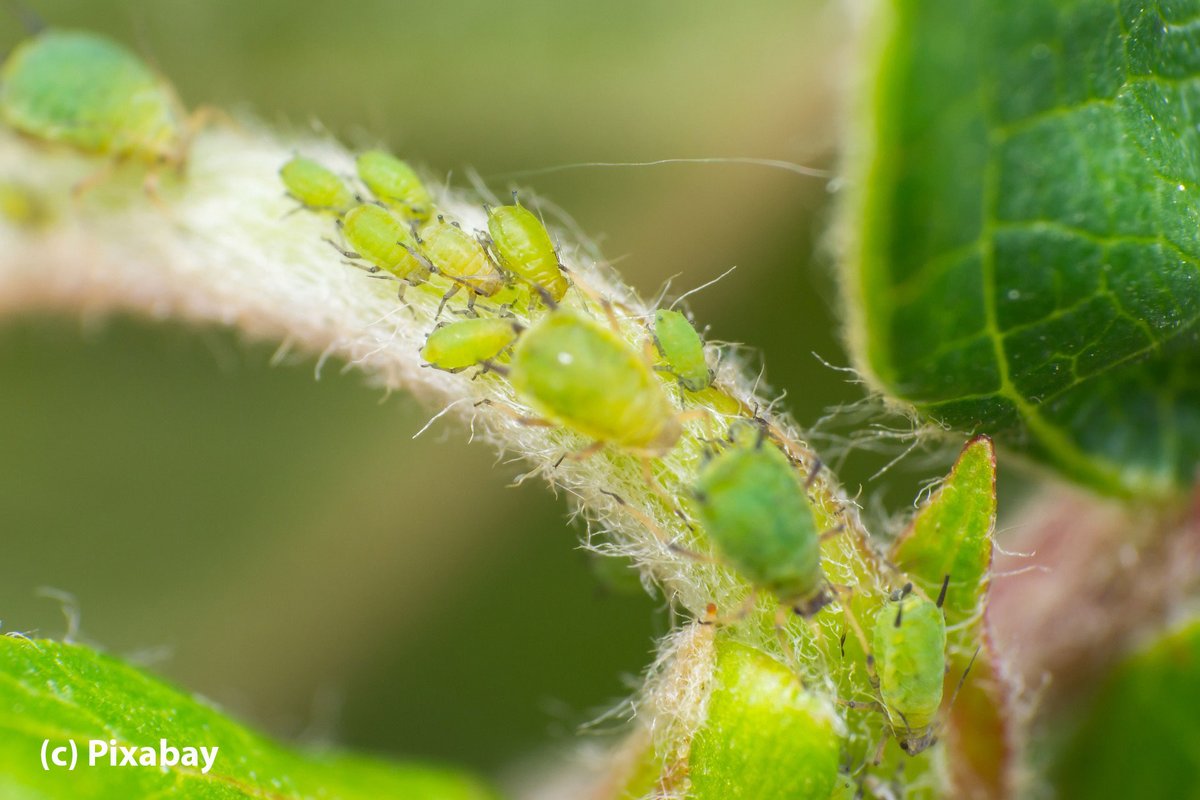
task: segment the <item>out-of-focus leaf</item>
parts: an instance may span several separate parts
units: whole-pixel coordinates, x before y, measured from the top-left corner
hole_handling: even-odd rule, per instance
[[[1119,666],[1089,706],[1085,721],[1071,738],[1053,773],[1060,797],[1096,800],[1138,798],[1200,798],[1200,661],[1200,618],[1166,635]]]
[[[358,800],[492,800],[495,796],[474,780],[445,769],[422,765],[393,763],[339,754],[300,755],[250,732],[207,705],[127,665],[83,647],[44,640],[0,637],[0,788],[0,796],[8,800],[128,800],[132,798],[171,798],[235,800],[239,798]],[[219,748],[206,774],[201,766],[111,766],[107,754],[89,766],[89,741],[114,741],[121,747],[138,747],[137,759],[148,758],[146,748],[161,754],[162,741],[172,748]],[[52,765],[53,747],[69,747],[73,741],[78,755],[74,770]],[[42,767],[43,742],[47,742],[48,769]],[[69,761],[69,750],[59,756]]]

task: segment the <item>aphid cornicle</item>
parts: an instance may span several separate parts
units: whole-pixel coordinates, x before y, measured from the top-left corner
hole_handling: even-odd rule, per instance
[[[912,593],[911,584],[892,594],[877,615],[874,626],[872,650],[880,698],[890,726],[902,749],[910,755],[917,755],[932,744],[936,733],[935,723],[942,699],[945,672],[946,622],[941,608],[946,592],[947,580],[936,603]]]
[[[457,225],[446,221],[440,217],[420,230],[420,248],[436,271],[452,281],[453,285],[443,298],[442,307],[461,288],[469,289],[468,308],[473,308],[476,296],[492,296],[504,287],[503,277],[480,242]]]
[[[676,376],[680,384],[690,392],[699,392],[711,386],[714,376],[705,357],[704,344],[699,334],[684,314],[673,310],[661,309],[655,312],[654,323],[654,340],[658,350],[666,362],[667,370]]]
[[[557,253],[547,230],[537,216],[519,204],[488,208],[488,229],[499,265],[522,281],[543,292],[556,302],[562,299],[568,288],[568,282],[562,272]]]
[[[420,354],[430,366],[452,372],[456,372],[496,358],[516,340],[521,328],[514,320],[485,317],[463,320],[440,326],[429,335]]]
[[[18,45],[0,68],[0,119],[22,133],[48,141],[66,144],[85,152],[154,164],[182,165],[186,157],[191,125],[173,87],[130,51],[103,36],[85,32],[46,30]]]
[[[518,339],[508,370],[509,380],[518,397],[547,419],[585,435],[600,443],[611,443],[639,455],[655,457],[669,452],[681,435],[682,425],[653,371],[616,333],[592,320],[559,308],[546,315]]]
[[[349,258],[365,260],[372,265],[371,271],[384,270],[403,281],[413,284],[421,282],[429,276],[429,266],[416,251],[416,240],[410,229],[387,210],[377,205],[367,204],[357,206],[347,212],[341,222],[342,234],[352,250],[341,252]]]
[[[310,210],[325,211],[342,214],[356,204],[355,197],[343,180],[326,167],[308,158],[295,156],[283,165],[278,173],[289,195]]]
[[[430,217],[433,207],[433,201],[428,191],[414,170],[405,162],[382,150],[370,150],[359,155],[356,160],[356,167],[360,179],[380,201],[411,219],[423,221]]]
[[[828,602],[820,556],[821,533],[805,490],[788,458],[777,448],[765,440],[761,432],[751,442],[741,436],[702,467],[693,491],[697,515],[706,534],[721,554],[754,586],[771,591],[785,604],[806,616],[816,613]]]

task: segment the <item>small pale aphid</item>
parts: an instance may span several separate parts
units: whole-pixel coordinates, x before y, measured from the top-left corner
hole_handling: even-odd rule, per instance
[[[429,366],[452,372],[456,372],[494,359],[510,346],[517,338],[522,329],[514,320],[485,317],[458,321],[440,326],[429,335],[421,354]]]
[[[507,373],[517,396],[548,420],[594,439],[598,444],[611,443],[639,455],[654,457],[663,455],[672,448],[681,435],[682,425],[659,381],[643,358],[613,331],[591,320],[560,308],[550,312],[519,338]]]
[[[352,208],[341,221],[341,229],[346,242],[353,249],[340,251],[348,258],[364,260],[370,264],[368,271],[373,272],[383,270],[407,283],[417,284],[429,277],[429,266],[417,252],[415,237],[409,228],[385,209],[372,203]]]
[[[356,160],[356,167],[360,179],[380,201],[411,219],[425,221],[432,215],[433,201],[428,191],[413,169],[405,162],[382,150],[370,150],[359,155]]]
[[[717,549],[754,587],[771,591],[785,604],[806,617],[817,612],[828,602],[820,556],[821,534],[805,489],[789,459],[763,436],[761,428],[753,438],[738,431],[731,446],[716,455],[702,467],[694,488],[695,505],[702,528]]]
[[[568,282],[562,272],[557,253],[547,230],[538,217],[518,203],[488,209],[488,227],[494,253],[500,266],[524,282],[544,292],[555,302],[560,301],[568,289]]]
[[[948,583],[948,575],[936,603],[912,593],[911,584],[892,594],[875,619],[872,648],[881,702],[893,733],[904,752],[914,756],[929,747],[935,740],[937,715],[941,705],[946,664],[946,624],[942,609]]]
[[[86,32],[46,30],[18,45],[0,68],[0,119],[18,131],[43,140],[69,145],[88,153],[158,165],[183,166],[193,127],[173,87],[133,53],[105,37]]]
[[[694,327],[684,314],[675,310],[661,309],[655,312],[654,323],[654,340],[658,350],[666,362],[667,371],[675,375],[682,386],[689,391],[698,392],[708,388],[712,383],[714,375],[706,360],[703,341]]]
[[[295,156],[282,166],[279,172],[280,177],[289,195],[310,210],[331,212],[341,215],[357,203],[355,197],[342,179],[326,167],[310,159],[299,156]]]
[[[504,287],[503,277],[480,242],[457,225],[439,217],[420,230],[420,249],[431,263],[436,272],[455,283],[443,298],[439,311],[452,296],[461,288],[469,289],[468,308],[473,308],[476,296],[492,296]]]

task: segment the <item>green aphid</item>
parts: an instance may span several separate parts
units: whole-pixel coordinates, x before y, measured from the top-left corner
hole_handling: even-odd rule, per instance
[[[911,584],[892,594],[875,619],[872,648],[880,698],[894,736],[907,754],[916,756],[935,741],[937,715],[941,705],[946,667],[946,623],[942,610],[948,578],[936,603],[912,593]]]
[[[657,457],[671,450],[683,431],[680,420],[649,365],[614,332],[592,320],[559,308],[545,316],[519,338],[507,373],[517,396],[548,420],[592,438],[599,444],[611,443],[640,456]]]
[[[439,314],[447,301],[463,288],[468,290],[468,309],[473,308],[476,296],[493,296],[504,287],[503,277],[478,239],[462,230],[457,224],[446,221],[441,216],[420,230],[420,247],[436,272],[452,281],[453,285],[443,298],[438,310]]]
[[[324,166],[310,159],[299,156],[295,156],[280,169],[279,175],[289,195],[304,206],[312,210],[343,214],[356,204],[356,198],[341,178]]]
[[[511,319],[483,318],[474,318],[443,325],[435,329],[428,337],[421,354],[429,366],[452,372],[456,372],[494,359],[513,344],[523,328]]]
[[[761,432],[750,441],[746,435],[735,435],[734,443],[702,467],[694,488],[695,507],[702,527],[721,555],[755,587],[768,590],[799,614],[812,615],[829,602],[820,557],[821,534],[805,489],[789,459],[777,448],[767,442]]]
[[[105,37],[86,32],[47,30],[17,45],[0,69],[0,119],[20,132],[47,141],[66,144],[88,153],[155,164],[181,165],[185,161],[192,127],[173,87],[133,53]]]
[[[340,250],[347,258],[364,260],[370,264],[368,271],[374,273],[382,270],[409,284],[418,284],[429,277],[430,271],[428,263],[418,254],[415,236],[409,228],[384,208],[373,204],[366,204],[353,207],[339,222],[346,243],[350,246],[350,250]]]
[[[688,391],[699,392],[709,387],[713,383],[714,375],[707,362],[703,342],[698,332],[684,314],[674,310],[664,309],[655,312],[654,325],[654,340],[658,350],[666,362],[667,371],[675,375],[682,386]]]
[[[357,172],[361,180],[380,201],[414,220],[425,221],[432,215],[433,201],[428,191],[414,170],[405,162],[382,150],[372,150],[362,153],[356,160]]]
[[[555,248],[548,232],[538,217],[520,205],[514,204],[488,209],[488,229],[498,264],[522,281],[542,291],[556,302],[562,299],[568,288]]]

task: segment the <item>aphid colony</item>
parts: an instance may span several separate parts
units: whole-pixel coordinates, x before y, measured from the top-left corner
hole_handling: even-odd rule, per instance
[[[280,167],[279,176],[288,194],[309,211],[331,217],[331,244],[366,274],[397,281],[402,303],[406,287],[441,292],[438,319],[459,295],[466,300],[431,331],[420,354],[430,367],[454,372],[473,368],[503,376],[519,401],[540,416],[523,421],[566,428],[594,441],[585,454],[609,445],[642,458],[644,464],[669,453],[681,437],[687,416],[674,396],[719,391],[702,337],[683,313],[659,309],[646,327],[643,350],[630,345],[609,304],[564,269],[550,234],[538,216],[518,202],[487,209],[487,232],[472,233],[439,213],[435,200],[409,164],[376,149],[359,155],[355,165],[361,193],[324,165],[298,155]],[[0,120],[26,136],[115,160],[135,160],[150,166],[185,162],[191,130],[173,88],[131,52],[108,40],[88,33],[45,31],[15,48],[0,69]],[[714,550],[756,590],[772,593],[801,616],[815,615],[840,591],[825,579],[821,557],[822,533],[807,492],[816,469],[806,476],[767,434],[767,424],[744,412],[694,478],[688,503]],[[905,751],[915,755],[932,741],[942,697],[946,633],[941,605],[905,590],[895,594],[877,610],[872,645],[864,644],[880,707]],[[564,302],[571,290],[581,294],[573,308]],[[598,306],[609,319],[606,325],[590,312]]]
[[[412,170],[385,153],[373,152],[357,159],[359,179],[375,193],[377,204],[365,203],[338,212],[328,198],[343,198],[350,190],[332,188],[341,180],[330,171],[297,157],[280,171],[291,196],[313,211],[339,213],[348,257],[364,259],[368,271],[385,271],[410,284],[422,284],[439,275],[452,282],[437,312],[461,289],[469,298],[462,312],[473,317],[440,324],[431,332],[421,353],[429,366],[455,372],[475,367],[503,375],[521,401],[539,416],[520,418],[530,423],[560,425],[595,441],[588,453],[607,444],[649,460],[668,454],[683,433],[683,417],[666,388],[674,382],[684,394],[709,390],[714,379],[701,336],[684,314],[667,308],[654,313],[647,343],[660,362],[630,346],[613,320],[607,324],[560,304],[572,287],[545,226],[536,215],[518,203],[487,209],[488,232],[474,235],[440,217]],[[798,615],[813,616],[833,599],[838,590],[826,581],[821,562],[821,541],[839,530],[822,531],[806,491],[817,470],[805,475],[768,436],[768,425],[750,415],[734,422],[724,443],[716,445],[694,479],[688,504],[717,554],[758,591],[770,592]],[[872,643],[863,642],[877,699],[871,706],[881,711],[904,751],[914,756],[935,740],[945,666],[945,622],[940,606],[905,589],[894,594],[877,612]],[[530,322],[526,327],[504,309],[482,302],[506,290],[522,304]],[[403,188],[369,172],[371,168],[402,177]],[[595,298],[589,289],[577,286],[584,311]],[[655,523],[639,513],[637,517],[652,528]],[[671,376],[665,386],[655,371]],[[371,220],[366,233],[360,219]]]

